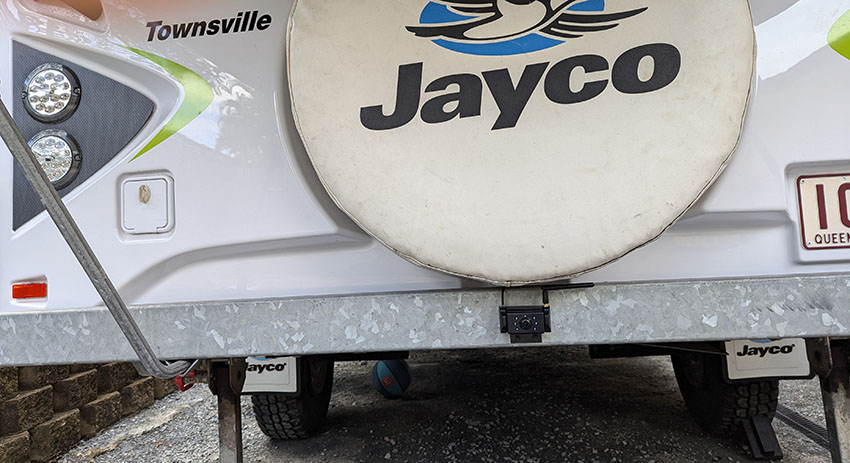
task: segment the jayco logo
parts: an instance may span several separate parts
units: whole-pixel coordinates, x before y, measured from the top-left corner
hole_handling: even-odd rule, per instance
[[[755,356],[764,357],[769,354],[773,355],[782,354],[789,354],[793,352],[795,345],[776,346],[764,347],[750,346],[745,344],[740,352],[735,353],[739,357]]]
[[[431,39],[437,45],[457,52],[476,55],[499,56],[529,53],[557,46],[568,40],[612,29],[621,21],[644,12],[647,7],[627,11],[605,12],[605,0],[435,0],[427,3],[420,14],[419,25],[406,27],[409,31],[420,37]]]
[[[512,75],[508,68],[486,70],[479,73],[457,73],[436,78],[425,86],[424,95],[433,94],[423,105],[423,77],[427,63],[417,62],[399,65],[394,109],[387,105],[373,105],[360,108],[360,124],[371,131],[399,129],[418,116],[427,124],[446,123],[455,118],[481,117],[485,83],[499,111],[494,117],[492,130],[516,127],[532,95],[541,84],[547,98],[554,104],[566,105],[586,102],[595,98],[611,87],[621,94],[634,95],[656,91],[667,87],[678,77],[683,59],[678,48],[670,43],[650,43],[634,47],[613,58],[590,54],[568,57],[556,62],[538,62],[526,65],[520,76]],[[604,14],[604,0],[440,0],[427,3],[420,18],[421,25],[406,28],[419,37],[432,38],[434,43],[448,49],[464,53],[495,56],[516,55],[549,48],[568,39],[612,29],[622,20],[643,13],[647,8]]]
[[[256,372],[259,374],[266,372],[270,372],[275,371],[280,372],[285,370],[286,364],[282,363],[280,364],[252,364],[248,365],[247,370],[249,372]]]

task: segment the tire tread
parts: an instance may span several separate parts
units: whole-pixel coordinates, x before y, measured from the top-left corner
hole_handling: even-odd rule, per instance
[[[263,433],[273,439],[290,440],[303,439],[309,437],[310,433],[301,418],[303,408],[299,406],[299,397],[294,397],[277,394],[254,394],[252,398],[253,408],[257,423]]]
[[[758,380],[746,383],[728,383],[724,381],[719,356],[704,353],[704,383],[700,385],[691,384],[685,371],[689,367],[685,355],[678,354],[673,356],[673,362],[678,384],[688,411],[704,430],[712,434],[722,436],[736,436],[742,431],[741,422],[759,414],[773,420],[778,405],[779,387],[779,380]]]
[[[328,362],[327,374],[321,390],[315,393],[310,390],[309,368],[304,358],[298,360],[304,362],[301,368],[302,373],[301,394],[297,396],[273,393],[263,393],[253,394],[251,398],[256,421],[261,431],[270,438],[280,440],[294,440],[307,438],[317,433],[320,429],[326,418],[329,405],[333,381],[333,362]]]

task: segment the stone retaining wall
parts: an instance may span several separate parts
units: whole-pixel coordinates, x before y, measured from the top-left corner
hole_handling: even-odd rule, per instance
[[[0,463],[40,463],[52,461],[74,446],[83,438],[89,438],[124,417],[152,405],[154,401],[177,390],[173,382],[140,377],[133,366],[127,363],[112,363],[108,364],[6,368],[0,368]]]

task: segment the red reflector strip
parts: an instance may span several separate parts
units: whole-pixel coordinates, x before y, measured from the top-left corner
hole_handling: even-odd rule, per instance
[[[16,284],[12,285],[12,299],[26,299],[47,298],[47,283],[28,283],[26,284]]]

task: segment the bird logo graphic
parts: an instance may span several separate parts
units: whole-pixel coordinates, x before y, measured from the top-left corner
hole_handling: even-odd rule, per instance
[[[605,0],[430,0],[420,14],[419,25],[406,27],[416,36],[430,39],[437,45],[461,53],[489,56],[517,55],[546,49],[563,43],[569,39],[579,38],[587,34],[610,30],[618,26],[620,22],[644,12],[646,7],[625,11],[605,12]]]

